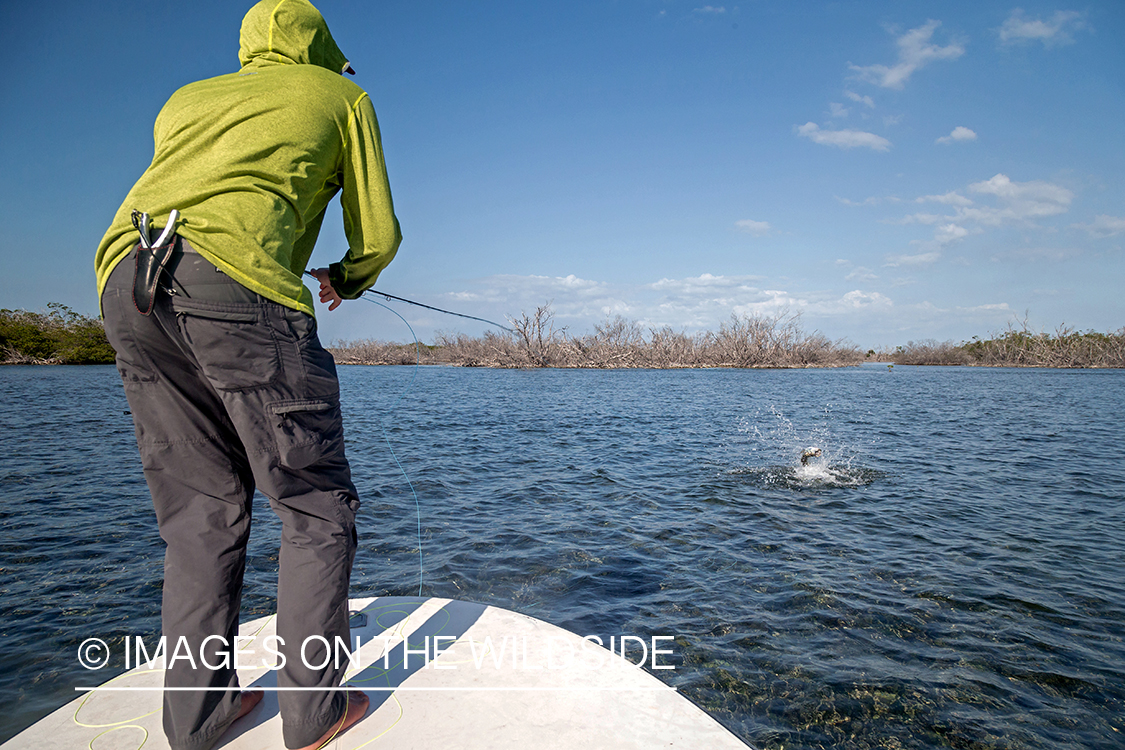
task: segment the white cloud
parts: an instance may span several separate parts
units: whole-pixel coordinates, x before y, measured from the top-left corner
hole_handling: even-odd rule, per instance
[[[888,255],[884,266],[888,267],[911,266],[920,266],[932,264],[938,260],[941,256],[940,251],[933,251],[912,255]]]
[[[892,144],[886,139],[872,133],[847,129],[841,130],[822,130],[814,122],[809,122],[804,125],[795,127],[798,134],[811,140],[815,143],[845,148],[863,147],[878,151],[888,151]]]
[[[639,306],[646,324],[670,325],[676,328],[714,328],[732,314],[776,313],[790,307],[803,305],[804,301],[790,296],[787,292],[775,290],[763,290],[753,285],[762,277],[752,276],[726,276],[706,273],[701,276],[681,279],[664,279],[646,286],[645,290],[658,293],[654,299],[651,295]],[[643,297],[643,289],[637,293]]]
[[[782,290],[762,290],[756,300],[734,305],[731,309],[732,313],[739,316],[771,316],[787,313],[795,310],[799,311],[808,307],[809,301],[799,297],[795,297]]]
[[[604,283],[580,278],[572,274],[564,277],[554,277],[534,275],[525,276],[509,275],[505,274],[492,276],[479,280],[480,291],[476,292],[467,291],[452,293],[448,296],[459,301],[473,301],[496,302],[507,299],[532,300],[544,300],[559,296],[565,298],[586,298],[607,293],[608,286]]]
[[[563,288],[578,290],[584,290],[597,288],[601,286],[598,282],[582,279],[572,274],[565,277],[556,277],[552,280]],[[535,277],[547,279],[551,277]]]
[[[1043,261],[1058,262],[1070,260],[1085,254],[1081,249],[1070,247],[1023,247],[996,253],[991,259],[995,261],[1010,260],[1025,262],[1039,262]]]
[[[581,278],[572,274],[566,276],[516,275],[503,274],[474,280],[472,291],[449,296],[460,301],[473,301],[483,306],[476,309],[483,311],[472,313],[497,320],[526,311],[531,311],[548,302],[555,315],[556,328],[569,327],[580,330],[609,316],[618,314],[636,318],[636,311],[632,303],[636,301],[627,290],[616,289],[604,282]]]
[[[751,286],[751,282],[760,281],[763,277],[751,275],[733,276],[715,275],[705,273],[699,276],[676,280],[664,278],[650,285],[651,289],[677,294],[697,294],[701,292],[712,294],[717,290],[732,289],[746,291],[757,291],[755,287]]]
[[[875,104],[873,100],[870,96],[862,96],[847,89],[844,93],[846,97],[855,102],[864,104],[869,108],[874,108]]]
[[[734,306],[732,312],[737,315],[764,315],[769,316],[790,313],[796,313],[827,317],[860,314],[872,311],[884,311],[893,306],[893,300],[877,292],[851,291],[839,296],[824,292],[820,292],[799,296],[783,290],[762,290],[758,299]]]
[[[992,303],[990,304],[985,304],[969,307],[958,306],[953,309],[959,313],[971,315],[984,312],[1007,312],[1011,310],[1009,303]]]
[[[935,225],[932,239],[926,240],[913,239],[909,243],[927,251],[923,255],[900,256],[889,256],[906,260],[900,262],[910,263],[909,258],[924,259],[926,263],[937,259],[937,254],[932,258],[927,257],[949,244],[962,239],[970,234],[977,234],[983,230],[977,229],[971,230],[948,220],[953,217],[927,214],[915,214],[904,218],[897,222],[884,222],[904,225],[916,223],[926,225]]]
[[[896,308],[896,319],[904,323],[899,329],[899,335],[905,338],[904,332],[912,330],[927,337],[934,327],[946,324],[951,318],[977,326],[1001,324],[1010,314],[1011,309],[1008,303],[989,303],[973,306],[939,306],[927,300],[901,305]]]
[[[867,198],[862,201],[853,201],[849,199],[838,196],[834,196],[835,200],[845,205],[855,207],[877,205],[881,202],[880,198],[872,196]]]
[[[687,278],[667,278],[649,283],[618,284],[570,275],[548,276],[499,275],[469,280],[462,291],[426,302],[500,322],[550,303],[554,328],[578,337],[593,331],[594,326],[618,314],[636,323],[644,330],[666,326],[692,334],[704,330],[715,331],[733,315],[801,315],[802,329],[877,343],[878,337],[909,328],[931,337],[936,326],[945,325],[950,309],[948,301],[941,311],[925,302],[913,304],[910,294],[899,299],[895,290],[925,277],[929,267],[920,255],[904,263],[903,267],[878,277],[879,292],[864,288],[877,274],[842,258],[834,263],[841,276],[852,271],[848,282],[838,278],[831,286],[813,289],[795,282],[775,281],[764,287],[760,276],[705,273]],[[414,311],[408,316],[417,333],[428,339],[438,332],[463,330],[471,334],[488,328],[481,324]],[[330,340],[355,337],[355,331],[324,335]],[[958,308],[964,315],[976,310],[983,316],[990,306]],[[397,328],[379,334],[395,340],[402,337]],[[369,336],[372,322],[352,323]],[[1002,315],[1003,305],[992,305],[993,316]],[[979,297],[961,304],[990,301]],[[889,343],[902,343],[904,336]]]
[[[888,308],[893,306],[893,301],[889,298],[877,292],[865,292],[858,290],[854,290],[845,294],[838,300],[837,308],[867,309],[878,307],[879,308]]]
[[[986,225],[997,225],[1005,223],[1026,223],[1033,219],[1058,215],[1067,211],[1073,197],[1071,192],[1063,187],[1042,181],[1014,182],[1004,174],[998,174],[989,180],[971,184],[969,190],[976,193],[995,196],[1006,205],[1002,208],[958,208],[959,217],[970,219]]]
[[[933,195],[923,196],[914,200],[918,203],[933,202],[956,206],[968,206],[973,204],[972,200],[965,197],[955,191],[951,191],[942,195]]]
[[[725,6],[720,6],[716,7],[708,5],[700,8],[693,9],[693,13],[704,14],[722,14],[726,12]]]
[[[962,126],[958,126],[947,136],[937,138],[935,143],[944,144],[976,140],[977,134],[971,129]]]
[[[1026,43],[1040,41],[1047,47],[1069,44],[1074,42],[1072,32],[1088,28],[1084,13],[1073,11],[1056,11],[1049,21],[1026,18],[1022,9],[1013,10],[999,30],[999,37],[1002,43]]]
[[[940,244],[943,245],[962,239],[970,234],[969,230],[957,224],[950,223],[938,227],[935,231],[934,240]]]
[[[903,217],[897,220],[882,220],[881,223],[901,225],[917,224],[928,225],[933,225],[949,217],[937,214],[915,213]]]
[[[969,189],[975,192],[994,195],[1012,200],[1029,196],[1042,197],[1069,202],[1070,198],[1070,193],[1064,189],[1044,182],[1038,181],[1023,183],[1016,183],[1001,172],[988,180],[970,184]]]
[[[853,315],[859,312],[886,309],[894,303],[880,293],[855,290],[843,294],[827,291],[799,293],[783,289],[762,289],[751,285],[760,277],[748,276],[732,277],[704,274],[699,277],[680,279],[663,279],[647,287],[664,293],[659,299],[642,306],[647,324],[668,325],[675,327],[714,328],[732,315],[776,315],[786,313],[806,313],[823,316]]]
[[[852,270],[845,278],[845,280],[852,281],[868,281],[875,280],[879,278],[872,270],[861,266]]]
[[[926,195],[914,200],[918,203],[933,202],[953,206],[956,212],[952,215],[939,217],[932,214],[915,214],[902,218],[901,223],[935,224],[942,219],[959,222],[969,221],[990,226],[996,226],[1008,223],[1027,223],[1034,219],[1058,215],[1067,211],[1073,198],[1072,192],[1058,185],[1042,181],[1015,182],[1003,174],[998,174],[988,180],[971,184],[968,188],[971,192],[995,197],[1002,205],[998,207],[978,206],[970,199],[953,190],[942,195]]]
[[[716,329],[733,315],[760,315],[799,314],[805,331],[822,330],[832,336],[871,337],[876,329],[904,325],[933,336],[933,328],[955,311],[958,317],[987,320],[1008,314],[1007,306],[995,298],[957,299],[965,308],[952,308],[953,300],[943,300],[942,311],[925,302],[917,303],[901,289],[926,275],[931,264],[940,256],[940,251],[888,258],[888,265],[902,266],[879,276],[879,292],[865,287],[875,279],[877,272],[842,259],[834,266],[850,276],[836,286],[814,289],[789,282],[763,283],[760,276],[707,273],[684,278],[665,278],[650,283],[616,284],[570,275],[548,276],[494,276],[474,280],[464,287],[478,298],[496,298],[496,302],[476,302],[455,307],[435,300],[434,304],[501,321],[551,302],[556,330],[564,329],[576,337],[591,332],[594,326],[618,314],[637,323],[644,330],[666,326],[689,333]],[[440,327],[454,325],[440,318],[425,325]]]
[[[973,234],[980,234],[988,227],[1011,225],[1035,226],[1033,220],[1065,213],[1069,208],[1074,194],[1061,186],[1042,181],[1015,182],[1002,173],[991,178],[969,185],[967,190],[982,196],[991,196],[999,205],[979,205],[956,190],[940,195],[926,195],[915,199],[915,203],[936,203],[952,206],[952,214],[913,213],[896,220],[883,220],[883,223],[903,225],[916,224],[934,226],[933,239],[911,240],[911,244],[926,252],[888,256],[886,265],[891,266],[928,264],[940,259],[942,249]],[[1115,231],[1125,231],[1125,220],[1112,217],[1101,217],[1090,225],[1071,225],[1088,229],[1091,233],[1100,232],[1105,236]]]
[[[756,236],[764,236],[770,232],[772,228],[770,224],[764,221],[747,220],[742,220],[736,221],[735,224],[739,231]]]
[[[502,278],[520,279],[524,285],[540,289],[582,293],[597,290],[604,287],[603,283],[580,278],[571,274],[564,277],[554,277],[534,275],[523,277],[512,277],[502,276],[497,278]]]
[[[856,72],[859,79],[887,88],[901,90],[914,72],[936,60],[952,60],[961,56],[965,50],[964,46],[956,42],[943,47],[930,42],[933,33],[940,24],[939,20],[929,20],[926,24],[905,33],[896,40],[898,51],[898,59],[893,66],[879,65],[863,66],[849,65],[850,69]]]
[[[830,116],[834,118],[845,118],[849,115],[849,110],[841,104],[837,102],[829,102],[830,112]]]
[[[1084,229],[1091,235],[1098,238],[1103,238],[1113,236],[1125,232],[1125,218],[1106,215],[1098,215],[1090,224],[1076,224],[1070,225],[1074,228]]]

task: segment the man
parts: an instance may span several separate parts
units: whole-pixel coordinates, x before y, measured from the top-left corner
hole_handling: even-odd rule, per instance
[[[212,689],[165,691],[163,723],[173,749],[207,750],[232,722],[253,708],[262,692],[240,694],[233,666],[209,670],[200,659],[221,667],[223,647],[233,644],[237,630],[253,489],[261,490],[283,522],[279,567],[277,631],[286,665],[278,670],[279,687],[326,688],[278,692],[286,747],[316,747],[363,716],[368,699],[360,692],[333,691],[343,676],[332,660],[319,670],[325,652],[300,646],[309,637],[348,641],[347,595],[356,542],[354,520],[359,503],[345,456],[335,364],[317,340],[312,294],[301,282],[330,199],[340,191],[349,250],[340,262],[311,272],[320,281],[320,298],[331,309],[363,293],[393,257],[402,238],[392,205],[375,113],[365,92],[342,76],[351,69],[319,13],[307,0],[262,0],[246,13],[240,36],[240,71],[187,85],[171,96],[156,119],[153,162],[130,191],[97,250],[96,267],[103,314],[134,419],[139,449],[166,550],[162,616],[169,656],[181,641],[192,651],[198,668],[181,658],[168,665],[165,687]]]

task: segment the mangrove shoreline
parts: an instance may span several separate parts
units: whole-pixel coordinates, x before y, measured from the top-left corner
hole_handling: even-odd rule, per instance
[[[516,369],[543,368],[600,369],[770,368],[775,369],[848,367],[871,361],[905,365],[1067,368],[1125,368],[1125,328],[1110,333],[1082,332],[1063,325],[1051,333],[1032,331],[1025,320],[987,338],[961,342],[913,341],[892,350],[863,350],[845,340],[832,340],[817,332],[804,332],[798,314],[783,313],[773,316],[733,316],[716,331],[688,334],[668,327],[648,328],[619,316],[596,325],[593,332],[575,336],[555,325],[549,304],[510,320],[511,330],[472,337],[458,333],[438,333],[432,346],[363,340],[336,342],[327,347],[339,364],[378,365],[410,365],[415,364]],[[115,356],[99,319],[83,316],[58,303],[50,303],[46,312],[0,309],[0,364],[112,364]]]

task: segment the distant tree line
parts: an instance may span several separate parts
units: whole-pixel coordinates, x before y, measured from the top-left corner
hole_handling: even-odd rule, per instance
[[[906,365],[949,365],[1070,368],[1125,368],[1125,327],[1113,333],[1081,332],[1063,325],[1051,333],[1031,331],[1026,319],[987,339],[964,342],[912,341],[893,350],[863,351],[846,341],[833,341],[819,333],[803,331],[798,314],[783,313],[771,316],[733,316],[717,330],[689,334],[666,327],[645,327],[619,316],[594,326],[594,332],[576,336],[556,326],[550,304],[511,320],[509,332],[489,331],[479,337],[439,332],[433,345],[415,345],[364,340],[339,342],[330,348],[340,364],[440,364],[471,367],[520,368],[777,368],[835,367],[856,365],[866,360]],[[0,364],[113,364],[115,356],[99,319],[84,316],[59,303],[50,303],[46,312],[0,309]]]
[[[1032,331],[1025,320],[1017,324],[1013,323],[1004,331],[984,340],[974,337],[972,341],[962,343],[927,341],[911,342],[892,351],[879,353],[881,358],[900,364],[923,365],[963,365],[1017,367],[1081,368],[1125,368],[1125,327],[1113,333],[1081,332],[1065,325],[1058,328],[1052,333]]]
[[[115,362],[115,354],[106,337],[102,323],[99,319],[84,316],[59,303],[49,303],[47,313],[0,309],[0,364],[106,364]]]
[[[769,368],[833,367],[855,365],[865,360],[864,352],[851,344],[831,340],[821,334],[805,332],[800,326],[799,315],[785,313],[772,316],[734,316],[717,331],[689,334],[666,327],[648,328],[619,316],[595,326],[594,331],[577,337],[555,326],[549,304],[511,320],[512,332],[488,332],[478,338],[459,334],[438,334],[434,346],[420,347],[367,340],[339,343],[330,350],[341,364],[412,364],[416,362],[474,367],[523,368],[698,368],[702,367]]]
[[[893,350],[861,350],[845,341],[833,341],[818,333],[807,333],[801,328],[799,315],[784,313],[772,316],[734,316],[715,331],[686,334],[667,327],[647,328],[618,316],[595,326],[593,333],[577,336],[555,327],[549,304],[511,320],[511,332],[488,332],[478,338],[459,334],[438,334],[435,345],[408,345],[367,340],[337,343],[331,350],[341,364],[441,364],[458,366],[516,368],[549,367],[572,368],[792,368],[854,366],[866,360],[898,364],[1073,368],[1125,368],[1125,327],[1113,333],[1081,332],[1062,325],[1053,333],[1033,332],[1025,320],[988,339],[965,342],[912,341]]]

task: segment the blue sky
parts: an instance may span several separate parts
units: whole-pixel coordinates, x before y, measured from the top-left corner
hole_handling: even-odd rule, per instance
[[[318,5],[378,111],[403,245],[376,287],[390,293],[496,320],[552,302],[557,324],[579,334],[611,315],[689,331],[715,329],[733,314],[801,313],[804,327],[868,347],[984,336],[1027,314],[1032,327],[1116,330],[1125,325],[1125,89],[1125,2],[805,2],[766,0],[725,4],[655,0],[540,2],[320,1]],[[120,201],[152,156],[152,122],[166,98],[180,85],[236,69],[239,23],[250,2],[109,2],[5,3],[0,7],[0,164],[0,252],[7,272],[0,277],[0,307],[37,309],[57,300],[89,315],[97,311],[92,265],[94,249]],[[323,339],[410,339],[400,320],[373,304],[353,302],[319,316]],[[424,341],[439,331],[482,332],[483,325],[397,305]],[[318,266],[339,258],[347,248],[334,205],[313,259]]]

